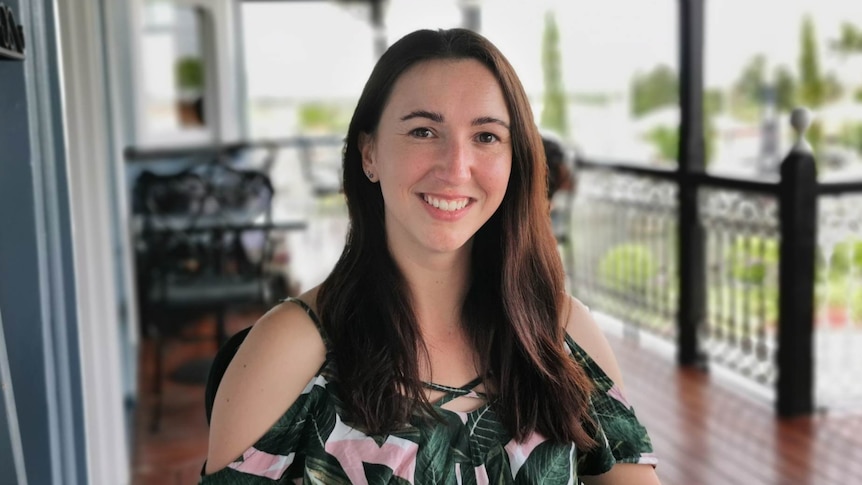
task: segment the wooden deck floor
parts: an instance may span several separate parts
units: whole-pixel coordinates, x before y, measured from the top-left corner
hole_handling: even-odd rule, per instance
[[[775,418],[770,404],[746,394],[709,374],[693,369],[680,369],[667,359],[640,347],[632,341],[609,337],[622,367],[627,392],[640,418],[649,429],[660,464],[657,469],[664,485],[704,484],[787,485],[862,484],[862,413],[854,415],[820,415],[783,420]]]
[[[632,342],[609,336],[623,370],[628,397],[650,431],[660,462],[657,471],[664,485],[789,485],[862,484],[862,414],[841,416],[825,415],[782,421],[774,418],[770,406],[731,388],[714,377],[695,370],[680,370],[667,358],[658,356]],[[133,485],[195,484],[206,453],[207,430],[203,408],[203,386],[167,384],[162,430],[152,434],[147,427],[152,399],[147,395],[150,363],[145,360],[141,366],[141,400],[136,412],[133,470]],[[194,357],[204,356],[212,352],[212,343],[176,346],[169,355],[168,369]],[[233,315],[228,327],[236,330],[254,322],[256,314]],[[145,342],[142,355],[149,355]]]
[[[160,429],[156,432],[150,431],[151,413],[155,402],[150,391],[153,377],[152,348],[149,341],[143,341],[141,347],[141,361],[139,367],[139,383],[140,395],[134,418],[133,467],[132,485],[187,485],[196,483],[207,452],[208,429],[204,411],[204,385],[180,384],[167,379],[165,384]],[[213,355],[215,351],[214,339],[190,343],[179,343],[171,345],[166,353],[165,374],[169,375],[184,363]],[[231,314],[227,321],[228,332],[232,333],[254,323],[262,312]],[[214,328],[211,322],[203,321],[197,328],[202,335],[214,335]]]

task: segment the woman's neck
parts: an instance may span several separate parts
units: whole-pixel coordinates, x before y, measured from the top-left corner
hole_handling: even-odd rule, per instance
[[[456,252],[444,254],[435,254],[420,258],[393,254],[396,262],[403,274],[410,289],[413,306],[420,329],[425,339],[435,339],[449,335],[461,328],[461,309],[469,287],[470,271],[470,249],[469,244]]]

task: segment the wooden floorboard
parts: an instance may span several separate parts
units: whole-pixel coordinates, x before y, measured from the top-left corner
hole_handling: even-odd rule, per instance
[[[722,380],[698,370],[679,369],[668,359],[640,347],[637,343],[609,336],[623,370],[627,392],[639,415],[650,431],[660,462],[657,472],[665,485],[706,484],[851,484],[862,483],[862,415],[832,415],[826,414],[783,420],[776,419],[770,404],[746,394]]]
[[[787,485],[862,484],[862,413],[839,415],[824,414],[787,420],[776,420],[769,404],[745,394],[713,375],[696,370],[677,368],[671,360],[633,342],[608,335],[624,374],[626,391],[640,418],[649,429],[660,462],[657,471],[664,485]],[[153,434],[148,427],[153,401],[149,392],[152,376],[148,342],[143,342],[139,384],[141,398],[136,410],[132,485],[194,484],[206,454],[207,429],[203,408],[203,386],[167,382],[161,430]],[[173,345],[169,352],[166,372],[191,359],[211,355],[214,347],[211,341]],[[231,315],[228,326],[233,332],[252,323],[260,313],[250,313]],[[212,326],[203,321],[200,328],[206,333]]]
[[[163,413],[158,431],[151,430],[153,408],[155,401],[151,392],[153,375],[152,344],[146,340],[141,344],[141,356],[139,368],[139,400],[134,419],[133,472],[132,485],[184,485],[197,483],[201,467],[206,459],[208,432],[204,408],[204,385],[182,384],[166,379],[163,401]],[[200,336],[209,337],[197,342],[175,342],[168,347],[164,372],[168,375],[187,362],[212,356],[215,351],[214,326],[211,320],[204,320],[194,329]],[[228,332],[232,333],[254,323],[262,312],[232,313],[227,320]]]

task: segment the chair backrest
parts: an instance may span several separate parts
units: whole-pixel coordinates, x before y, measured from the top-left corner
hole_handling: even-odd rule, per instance
[[[343,141],[336,137],[328,137],[324,138],[299,138],[299,158],[304,178],[311,187],[315,196],[326,196],[340,193],[342,189],[342,171]]]
[[[209,372],[205,390],[205,411],[208,425],[211,419],[212,410],[217,390],[227,368],[252,327],[250,326],[232,335],[219,350],[214,359]]]
[[[258,171],[237,169],[221,163],[209,163],[185,169],[176,173],[160,175],[146,170],[139,175],[134,188],[135,208],[143,216],[144,230],[163,229],[185,230],[204,227],[208,224],[243,223],[251,222],[263,216],[266,221],[270,221],[273,192],[273,188],[268,175]]]
[[[142,310],[156,316],[155,310],[173,312],[184,309],[204,310],[230,304],[266,302],[270,296],[271,275],[267,275],[265,269],[270,248],[271,221],[273,190],[269,177],[260,171],[241,170],[219,162],[194,165],[172,174],[161,174],[145,171],[137,178],[134,190],[134,204],[141,220],[137,243],[139,288]],[[167,321],[157,316],[153,321]]]

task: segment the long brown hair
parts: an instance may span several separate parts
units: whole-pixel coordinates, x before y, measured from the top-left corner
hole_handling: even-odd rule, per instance
[[[497,414],[515,439],[523,439],[534,430],[557,442],[574,442],[583,448],[595,444],[583,426],[591,420],[587,409],[591,384],[583,370],[566,353],[560,315],[565,302],[564,274],[547,212],[545,163],[542,145],[524,89],[510,64],[493,44],[479,34],[462,29],[434,31],[422,30],[409,34],[391,46],[378,61],[360,97],[348,130],[343,156],[343,185],[351,222],[344,251],[319,292],[317,302],[338,373],[338,384],[350,420],[374,433],[387,433],[406,422],[416,409],[431,410],[418,374],[421,337],[406,282],[390,254],[385,237],[383,198],[378,185],[370,183],[362,174],[359,134],[373,134],[396,81],[412,65],[434,59],[477,59],[494,74],[502,89],[510,117],[512,168],[506,194],[498,210],[474,236],[471,263],[472,278],[461,314],[465,329],[480,357],[477,365],[485,374],[484,384]]]

